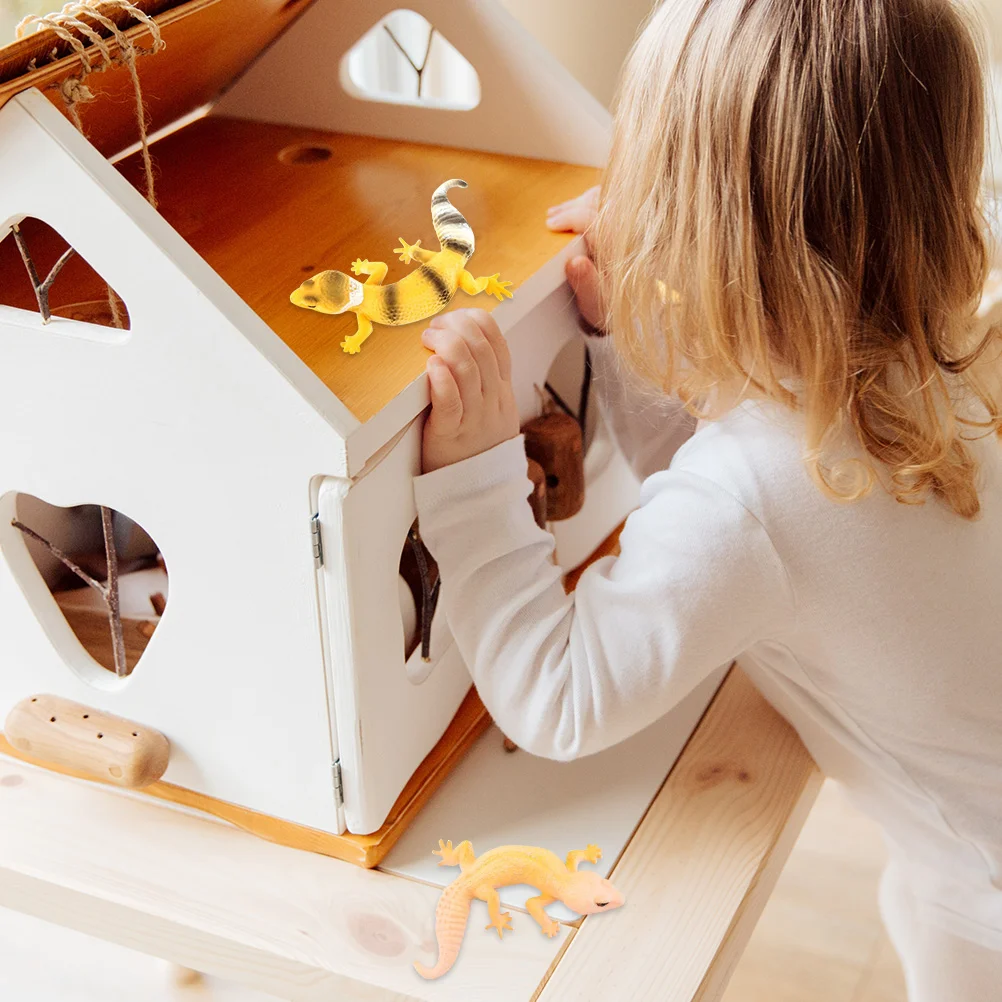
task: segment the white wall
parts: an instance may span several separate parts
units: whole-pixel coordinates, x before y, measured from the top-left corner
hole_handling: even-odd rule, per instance
[[[611,103],[621,67],[640,26],[654,5],[653,0],[501,0],[502,4],[515,16],[603,103]]]

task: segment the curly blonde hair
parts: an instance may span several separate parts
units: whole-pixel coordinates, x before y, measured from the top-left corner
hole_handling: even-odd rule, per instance
[[[931,493],[967,519],[978,515],[977,466],[969,441],[1002,428],[998,399],[977,367],[999,331],[979,332],[974,319],[990,267],[981,185],[986,143],[986,87],[984,62],[974,26],[952,0],[667,0],[653,15],[632,53],[620,92],[613,147],[595,230],[595,245],[613,335],[631,367],[666,392],[678,393],[693,412],[711,417],[749,395],[768,398],[805,413],[807,466],[820,487],[835,500],[856,501],[881,482],[901,503],[922,503]],[[864,459],[846,459],[842,447],[846,431],[861,445]]]

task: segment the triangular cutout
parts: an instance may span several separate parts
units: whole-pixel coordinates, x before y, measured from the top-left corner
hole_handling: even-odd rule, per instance
[[[342,82],[350,94],[363,99],[393,104],[425,106],[458,111],[474,109],[480,102],[480,78],[471,63],[421,14],[409,9],[398,9],[385,16],[346,53],[342,67]]]
[[[134,672],[165,610],[168,596],[168,574],[158,546],[142,527],[117,511],[89,505],[65,508],[52,505],[30,494],[18,493],[14,501],[14,517],[4,531],[21,535],[34,565],[24,564],[32,575],[37,570],[49,594],[20,579],[23,571],[11,563],[15,578],[30,602],[52,602],[85,652],[103,669],[123,677]],[[105,539],[103,510],[108,512],[114,576],[109,574],[109,549]],[[51,606],[47,610],[35,609],[42,626],[62,621],[44,613],[53,612]],[[113,577],[117,594],[118,616],[112,616],[109,585]],[[65,655],[64,636],[49,635],[55,647]],[[68,658],[70,664],[80,659]]]
[[[17,225],[17,235],[12,231],[0,243],[0,304],[40,313],[47,307],[49,315],[128,331],[130,324],[128,311],[122,300],[77,251],[70,252],[69,244],[48,224],[36,218],[27,217]],[[34,286],[43,284],[55,267],[56,273],[49,287],[42,290],[43,302],[39,301]],[[24,258],[25,253],[31,264],[32,274]]]

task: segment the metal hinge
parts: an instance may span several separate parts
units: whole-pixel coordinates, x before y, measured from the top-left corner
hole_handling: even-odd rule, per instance
[[[344,802],[343,783],[343,778],[340,760],[338,759],[332,763],[332,768],[333,774],[336,803],[338,807],[342,806]]]
[[[323,566],[324,562],[323,543],[322,539],[320,517],[318,512],[311,517],[311,535],[314,561],[317,568]]]

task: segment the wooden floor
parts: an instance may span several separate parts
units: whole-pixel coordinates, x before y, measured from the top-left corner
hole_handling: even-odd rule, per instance
[[[845,804],[840,793],[829,783],[824,790],[727,991],[722,1002],[906,1002],[900,969],[878,921],[876,890],[884,852],[875,828]],[[163,962],[0,908],[0,981],[3,997],[25,1002],[272,1002],[271,997],[211,980],[192,988],[173,985],[169,966]]]
[[[885,855],[878,829],[847,804],[841,792],[831,783],[826,783],[784,872],[726,992],[722,1002],[907,1002],[899,964],[881,924],[877,906],[877,886]]]

